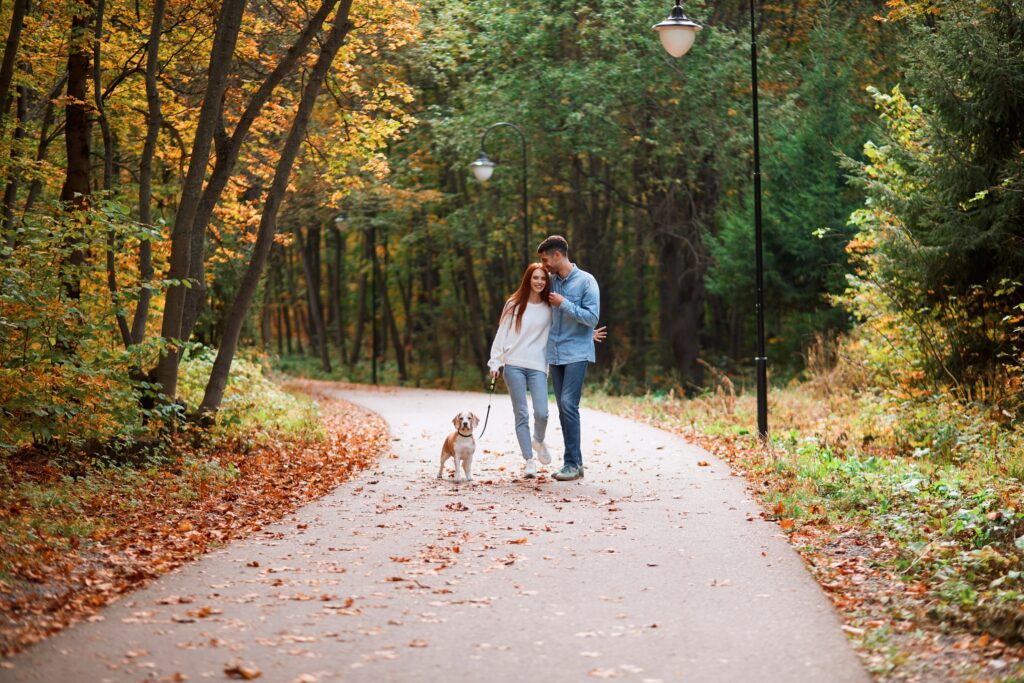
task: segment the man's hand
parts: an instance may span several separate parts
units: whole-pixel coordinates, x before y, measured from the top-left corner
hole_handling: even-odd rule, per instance
[[[605,340],[607,336],[607,326],[601,326],[603,327],[596,328],[593,332],[593,340],[596,342],[601,342]]]
[[[489,375],[492,380],[496,380],[499,376],[501,371],[497,370],[491,370],[489,374]]]
[[[559,307],[565,299],[562,295],[554,292],[550,292],[548,298],[549,302],[552,306]]]

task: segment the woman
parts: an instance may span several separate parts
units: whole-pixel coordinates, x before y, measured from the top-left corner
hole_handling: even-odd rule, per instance
[[[527,267],[519,287],[506,301],[492,345],[488,365],[492,379],[497,377],[502,366],[514,411],[516,434],[525,463],[525,478],[534,478],[537,473],[537,464],[533,457],[533,450],[542,464],[549,464],[551,459],[544,441],[548,418],[547,381],[547,343],[552,317],[548,296],[550,289],[548,274],[541,263],[531,263]],[[530,434],[527,390],[532,398],[534,417],[533,438]],[[595,342],[605,339],[605,327],[594,330]]]

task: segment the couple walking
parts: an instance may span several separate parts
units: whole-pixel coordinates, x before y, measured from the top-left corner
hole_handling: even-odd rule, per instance
[[[547,377],[550,372],[564,443],[564,466],[551,476],[561,482],[584,477],[580,438],[579,404],[588,362],[595,362],[594,342],[604,340],[605,328],[595,329],[600,313],[600,296],[598,284],[592,275],[578,268],[568,257],[568,243],[564,237],[554,235],[545,239],[537,248],[542,262],[528,264],[519,288],[509,297],[502,311],[488,364],[491,377],[496,378],[504,367],[504,377],[514,410],[516,435],[525,461],[525,478],[534,478],[537,473],[537,463],[533,455],[545,465],[551,461],[544,439],[548,420]],[[534,430],[531,438],[527,392],[532,400],[534,417]]]

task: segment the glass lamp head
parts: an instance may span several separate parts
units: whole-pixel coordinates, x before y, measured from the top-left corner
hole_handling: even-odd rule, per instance
[[[665,50],[674,57],[681,57],[689,51],[693,44],[697,33],[702,27],[687,16],[681,7],[680,0],[676,0],[669,17],[652,28],[657,32]]]
[[[485,153],[481,151],[478,159],[471,163],[470,167],[476,179],[481,182],[485,182],[491,178],[496,164],[489,159]]]

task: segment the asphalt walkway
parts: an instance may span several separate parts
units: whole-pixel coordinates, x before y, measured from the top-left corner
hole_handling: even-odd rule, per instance
[[[106,608],[96,620],[70,628],[10,660],[13,669],[0,669],[0,681],[57,681],[226,680],[226,670],[261,672],[261,680],[306,683],[318,681],[583,681],[601,677],[649,683],[658,681],[859,682],[870,680],[847,641],[832,607],[776,524],[763,520],[739,477],[706,451],[666,432],[606,414],[583,410],[585,479],[581,481],[523,480],[507,396],[495,395],[489,427],[476,452],[474,484],[435,480],[441,443],[456,413],[471,409],[483,418],[488,400],[481,394],[399,389],[339,390],[337,395],[378,412],[390,424],[393,450],[375,467],[259,535],[214,552]],[[550,444],[562,443],[552,404]]]

